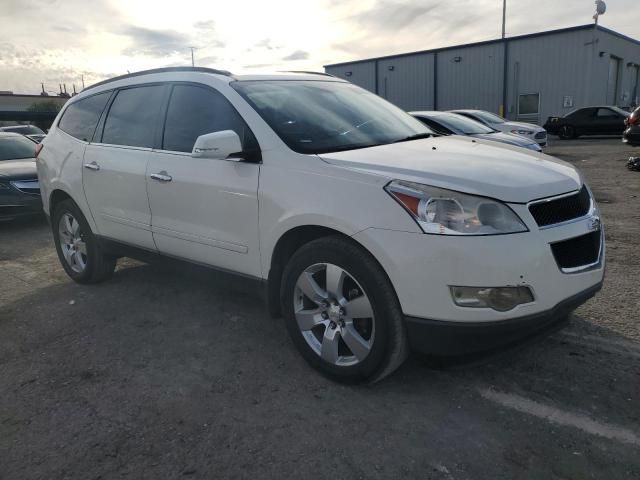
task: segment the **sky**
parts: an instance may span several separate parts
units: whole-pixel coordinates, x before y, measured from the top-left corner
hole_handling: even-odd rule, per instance
[[[23,93],[39,93],[42,81],[49,93],[57,93],[59,83],[66,83],[68,91],[82,88],[82,75],[87,86],[103,79],[143,69],[171,66],[190,65],[193,45],[196,65],[242,72],[293,70],[321,70],[325,64],[498,38],[501,33],[502,0],[170,0],[0,0],[0,89]],[[507,36],[591,23],[595,8],[593,0],[507,0]],[[608,11],[600,20],[601,25],[640,40],[640,0],[608,0]]]

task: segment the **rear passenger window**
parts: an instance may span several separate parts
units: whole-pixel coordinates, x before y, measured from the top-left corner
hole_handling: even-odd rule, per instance
[[[245,151],[258,149],[257,141],[243,120],[234,108],[222,94],[207,88],[189,85],[175,85],[170,98],[166,120],[162,148],[169,151],[192,152],[195,141],[200,135],[225,130],[234,130],[239,136]]]
[[[111,91],[88,97],[73,103],[66,109],[58,125],[59,128],[70,135],[84,141],[91,141],[93,135],[101,114],[110,96]]]
[[[599,108],[597,112],[597,116],[600,117],[618,117],[619,115],[615,112],[609,109],[605,108]]]
[[[110,108],[105,123],[101,143],[149,148],[153,147],[155,130],[162,105],[164,86],[156,85],[123,89],[119,91]]]

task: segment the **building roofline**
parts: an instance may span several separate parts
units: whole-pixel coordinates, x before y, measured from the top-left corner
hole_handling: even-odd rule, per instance
[[[120,80],[131,78],[144,75],[160,73],[179,72],[195,72],[215,74],[229,77],[233,77],[230,71],[213,69],[212,68],[183,66],[179,67],[168,67],[153,69],[139,71],[118,76],[95,83],[83,89],[82,92],[92,89],[96,87]]]
[[[17,97],[26,98],[52,99],[62,99],[67,100],[71,97],[61,97],[56,94],[46,95],[34,94],[6,93],[0,93],[0,98],[13,98]]]
[[[483,41],[424,50],[414,51],[405,53],[395,54],[337,63],[324,65],[324,68],[345,66],[388,59],[392,59],[421,54],[427,54],[462,48],[473,47],[502,43],[503,39],[492,39]],[[507,41],[519,40],[544,36],[553,34],[557,34],[594,29],[594,23],[582,25],[521,35],[506,38]],[[598,26],[597,29],[634,43],[640,46],[640,41],[617,32],[602,26]]]

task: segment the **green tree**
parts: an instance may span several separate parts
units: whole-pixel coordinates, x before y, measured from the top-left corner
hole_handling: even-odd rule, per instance
[[[27,111],[32,112],[54,112],[56,113],[60,111],[61,107],[59,103],[52,100],[47,100],[43,101],[39,101],[32,104],[27,108]]]
[[[58,113],[62,106],[61,104],[52,100],[44,100],[42,101],[38,101],[34,103],[27,107],[27,111],[32,112],[45,112]],[[40,120],[32,122],[32,123],[37,126],[41,129],[46,131],[50,128],[52,121],[47,121]]]

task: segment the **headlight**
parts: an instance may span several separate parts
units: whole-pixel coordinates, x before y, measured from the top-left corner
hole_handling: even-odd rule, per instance
[[[522,221],[508,206],[503,203],[490,199],[405,181],[392,181],[384,189],[401,204],[413,217],[425,233],[447,235],[492,235],[524,232],[528,230]]]
[[[521,135],[531,135],[535,132],[529,130],[515,129],[510,131],[512,132],[510,133]]]
[[[532,143],[525,146],[527,147],[524,147],[537,152],[541,152],[542,150],[542,148],[536,143]]]

